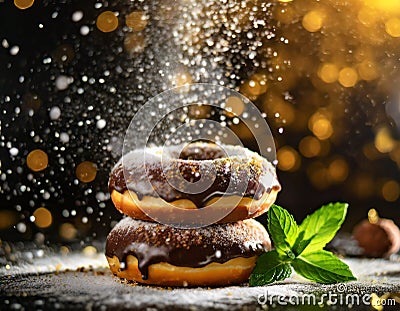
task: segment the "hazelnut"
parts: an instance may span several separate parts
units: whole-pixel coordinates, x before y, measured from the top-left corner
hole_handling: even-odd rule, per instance
[[[375,209],[371,209],[368,214],[368,220],[364,220],[355,226],[353,233],[354,238],[362,249],[362,255],[369,257],[388,257],[392,254],[397,253],[400,249],[400,230],[391,219],[380,219]]]

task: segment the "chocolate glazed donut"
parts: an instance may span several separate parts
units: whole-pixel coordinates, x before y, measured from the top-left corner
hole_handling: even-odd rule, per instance
[[[131,219],[127,217],[117,224],[107,237],[106,255],[113,273],[119,277],[137,281],[142,283],[175,286],[190,285],[210,286],[215,285],[224,285],[243,282],[247,280],[258,256],[263,252],[270,249],[271,243],[266,231],[256,220],[248,220],[196,229],[181,229],[155,223]]]
[[[167,202],[184,209],[203,208],[218,201],[217,207],[221,209],[230,209],[225,217],[219,220],[220,223],[230,222],[255,217],[265,212],[274,201],[281,188],[277,179],[274,166],[263,157],[245,148],[237,146],[222,146],[222,148],[215,144],[198,142],[187,145],[179,155],[177,146],[165,148],[162,152],[160,148],[152,148],[145,164],[138,160],[141,151],[130,152],[116,165],[111,174],[109,182],[109,190],[114,204],[119,211],[134,218],[145,220],[155,220],[139,207],[155,209],[160,209],[159,213],[163,213]],[[173,186],[183,178],[191,186],[201,179],[209,183],[209,187],[203,191],[195,193],[183,184],[177,188]],[[231,199],[236,199],[236,206],[232,206]]]

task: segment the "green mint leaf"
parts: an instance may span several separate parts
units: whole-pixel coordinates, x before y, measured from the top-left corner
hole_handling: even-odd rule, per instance
[[[312,253],[303,254],[297,257],[291,264],[295,271],[300,275],[312,281],[315,281],[319,283],[330,284],[356,280],[348,266],[334,255],[330,252],[324,250],[320,250]]]
[[[273,241],[275,248],[279,255],[293,259],[295,258],[292,248],[296,241],[298,234],[298,227],[292,215],[287,211],[281,207],[277,205],[273,204],[268,211],[268,230]]]
[[[348,266],[331,253],[322,249],[335,235],[343,222],[346,215],[348,205],[344,203],[331,203],[322,207],[307,217],[299,227],[291,214],[284,209],[276,205],[272,205],[268,212],[268,230],[275,246],[275,250],[265,253],[259,257],[255,268],[250,277],[250,286],[264,285],[285,279],[291,275],[292,266],[297,273],[310,280],[327,284],[356,280]]]
[[[296,257],[302,253],[303,253],[304,249],[306,249],[311,242],[315,235],[314,235],[310,238],[306,240],[304,239],[305,233],[304,231],[300,231],[295,243],[293,247],[293,251]]]
[[[282,260],[276,250],[273,250],[262,254],[258,259],[255,267],[251,274],[249,282],[250,286],[261,286],[273,283],[274,282],[283,280],[290,276],[292,272],[292,270],[289,263]]]
[[[294,253],[301,254],[311,253],[323,249],[327,243],[331,241],[342,224],[346,216],[348,204],[346,203],[331,203],[323,206],[310,215],[306,217],[304,221],[299,226],[299,239],[302,232],[304,234],[301,238],[301,240],[310,241],[304,248],[304,244],[300,245],[300,241],[297,241]]]
[[[285,253],[287,257],[291,260],[293,260],[296,256],[295,252],[294,254],[293,251],[290,249],[285,252]]]

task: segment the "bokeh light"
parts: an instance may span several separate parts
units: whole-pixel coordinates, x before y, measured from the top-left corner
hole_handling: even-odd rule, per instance
[[[300,166],[300,158],[297,151],[294,149],[288,146],[283,146],[285,147],[280,148],[277,153],[278,164],[278,168],[284,171],[293,171],[297,170]]]
[[[29,153],[26,159],[27,166],[32,170],[32,171],[37,172],[44,170],[48,165],[48,157],[46,153],[44,151],[39,149],[35,149]]]
[[[385,23],[386,31],[390,36],[395,37],[400,37],[400,19],[398,18],[391,18]]]
[[[97,253],[97,249],[94,247],[90,245],[88,246],[86,246],[82,251],[83,254],[87,257],[92,257],[96,255]]]
[[[302,23],[303,27],[310,32],[315,32],[321,29],[324,19],[324,13],[320,11],[316,10],[313,10],[309,12],[303,17]]]
[[[228,112],[232,112],[234,115],[239,116],[243,113],[245,106],[245,105],[242,100],[238,97],[234,96],[231,96],[226,99],[226,103],[225,108]]]
[[[342,158],[337,158],[330,162],[328,169],[331,180],[336,183],[340,183],[345,181],[348,176],[349,168],[347,162]]]
[[[147,17],[145,13],[146,12],[138,11],[133,11],[126,16],[126,25],[133,30],[139,32],[137,31],[141,31],[146,27],[147,23]]]
[[[18,8],[23,10],[29,8],[34,4],[34,0],[14,0],[14,5]]]
[[[76,177],[82,182],[87,183],[91,182],[96,178],[97,172],[97,168],[95,163],[88,161],[84,161],[79,164],[76,169]]]
[[[339,75],[339,71],[336,65],[335,64],[327,63],[325,64],[323,64],[318,73],[320,77],[324,82],[328,83],[332,83],[336,81],[337,81]]]
[[[373,26],[378,20],[378,15],[376,11],[375,10],[371,10],[371,8],[366,6],[367,7],[362,7],[359,11],[357,15],[358,19],[363,25],[368,26]]]
[[[383,184],[382,189],[381,188],[383,198],[387,201],[392,202],[396,201],[399,198],[400,194],[400,187],[398,182],[394,180],[389,180]]]
[[[324,140],[330,138],[333,133],[333,128],[330,120],[327,116],[322,113],[318,112],[316,112],[309,120],[309,128],[318,139]]]
[[[107,33],[107,32],[111,32],[117,29],[118,25],[118,17],[113,12],[109,11],[105,11],[100,14],[97,19],[96,24],[97,28],[101,31]]]
[[[315,157],[319,155],[321,151],[321,144],[319,140],[316,137],[312,136],[306,136],[300,141],[299,145],[299,149],[303,156],[310,158]]]
[[[367,59],[368,60],[364,60],[359,64],[357,69],[361,79],[368,81],[376,79],[379,77],[378,66],[375,62]]]
[[[59,229],[59,233],[61,237],[65,240],[69,241],[75,239],[78,233],[78,232],[74,225],[70,223],[62,223]]]
[[[375,137],[375,146],[378,151],[382,153],[387,153],[391,151],[392,151],[395,146],[396,143],[391,136],[389,129],[385,127],[379,129],[378,130]]]
[[[40,207],[34,211],[33,215],[35,219],[34,222],[37,227],[41,228],[45,228],[49,227],[52,223],[52,216],[51,212],[47,209],[43,207]]]
[[[358,75],[356,70],[352,68],[348,67],[347,67],[340,70],[338,78],[339,82],[339,83],[345,87],[354,87],[357,82],[358,79]]]

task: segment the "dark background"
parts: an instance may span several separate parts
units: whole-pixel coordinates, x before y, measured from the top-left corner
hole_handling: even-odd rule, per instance
[[[391,218],[399,224],[400,165],[398,75],[400,39],[390,31],[390,20],[395,24],[400,13],[397,5],[374,5],[368,1],[353,1],[351,5],[341,1],[326,1],[322,4],[306,0],[283,3],[276,1],[247,1],[245,6],[221,4],[217,1],[201,1],[195,6],[178,2],[161,1],[36,1],[29,9],[19,10],[12,1],[0,2],[0,100],[1,107],[0,167],[0,239],[13,241],[28,240],[44,237],[46,242],[90,242],[93,238],[101,240],[121,216],[112,206],[107,193],[108,174],[120,155],[123,136],[135,111],[151,97],[168,88],[187,82],[223,83],[250,98],[266,115],[277,144],[279,165],[278,175],[283,188],[277,202],[292,212],[298,221],[322,204],[332,201],[343,201],[351,203],[344,230],[349,231],[374,206],[383,217]],[[48,167],[40,172],[33,172],[26,166],[26,157],[34,148],[45,151],[49,159]],[[100,31],[96,25],[97,17],[104,11],[118,12],[118,29],[107,33]],[[335,65],[338,71],[348,67],[358,76],[351,86],[346,84],[351,78],[343,72],[331,82],[325,82],[321,68],[327,63]],[[87,184],[76,178],[76,166],[83,161],[93,162],[98,169],[95,180]],[[149,20],[144,30],[134,31],[125,25],[125,17],[132,11],[145,12]],[[52,214],[51,225],[42,229],[32,216],[39,207],[43,207]],[[231,125],[249,148],[258,149],[252,138],[242,129]],[[192,78],[188,81],[177,78],[173,81],[160,74],[160,68],[173,74],[184,72]],[[66,89],[57,89],[56,82],[61,75],[74,79]],[[325,137],[314,124],[321,119],[332,129]],[[307,138],[318,145],[319,151],[314,154],[307,153]],[[48,114],[55,105],[61,109],[61,117],[53,121]],[[71,18],[76,11],[83,12],[83,18],[76,22]],[[107,121],[105,128],[98,128],[95,123],[100,119]],[[126,40],[130,35],[137,49],[131,49]],[[69,142],[60,141],[60,133],[68,133]],[[89,26],[90,34],[82,35],[82,26]],[[10,153],[12,147],[19,149],[17,156]],[[368,13],[370,17],[367,21],[362,17]],[[197,59],[193,64],[184,60]],[[310,31],[315,24],[318,30]]]

